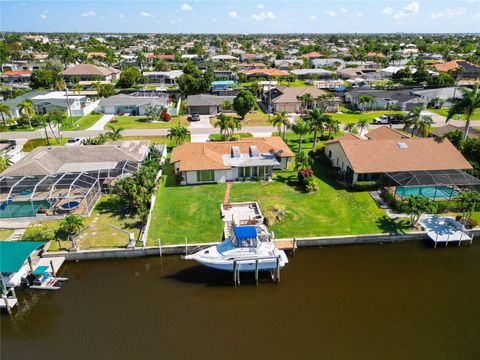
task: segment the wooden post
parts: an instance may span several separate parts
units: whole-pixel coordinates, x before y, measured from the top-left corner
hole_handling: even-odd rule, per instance
[[[280,268],[279,257],[277,257],[276,262],[276,282],[277,284],[280,283]]]
[[[6,287],[3,281],[3,278],[1,274],[0,274],[1,292],[1,297],[5,302],[6,308],[8,313],[11,314],[12,312],[12,310],[8,301],[8,292]]]
[[[470,245],[472,245],[473,240],[474,236],[474,234],[472,230],[471,235]]]
[[[185,238],[185,255],[188,255],[188,248],[187,241],[188,241],[186,236]]]
[[[256,259],[255,264],[255,277],[256,285],[258,285],[259,279],[259,261],[260,260]]]
[[[237,286],[237,263],[234,259],[233,266],[233,276],[234,286]]]
[[[50,265],[52,272],[52,274],[55,278],[56,276],[56,272],[54,268],[53,262],[54,261],[50,260]]]
[[[159,256],[162,257],[163,253],[162,255],[161,241],[159,237],[158,242],[159,252]]]
[[[459,242],[458,247],[462,246],[461,245],[462,238],[463,234],[463,230],[461,233]]]
[[[33,268],[32,261],[30,256],[28,256],[28,262],[30,269],[30,270],[33,274]]]
[[[294,237],[293,242],[292,255],[293,257],[296,250],[297,239],[295,238]]]

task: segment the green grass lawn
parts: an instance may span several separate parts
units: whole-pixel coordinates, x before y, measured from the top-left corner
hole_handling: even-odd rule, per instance
[[[26,132],[35,131],[40,129],[43,128],[39,126],[30,128],[29,129],[28,125],[25,127],[18,126],[16,125],[12,125],[6,126],[0,125],[0,132]]]
[[[166,144],[167,146],[168,152],[172,152],[171,151],[176,145],[174,141],[167,138],[169,137],[165,136],[124,136],[120,139],[123,140],[148,140],[153,144]],[[190,142],[189,138],[186,142]]]
[[[331,113],[332,118],[337,120],[344,124],[353,123],[357,123],[361,119],[366,117],[371,123],[374,118],[378,117],[385,114],[400,114],[403,112],[389,110],[377,111],[359,112],[350,110],[344,107],[339,107],[339,111],[343,113]]]
[[[138,240],[140,228],[138,221],[129,217],[125,217],[120,214],[118,205],[112,196],[103,196],[99,201],[89,217],[85,220],[85,226],[91,226],[76,239],[80,250],[103,248],[119,248],[126,247],[128,240],[127,235],[110,227],[109,224],[116,226],[134,234]],[[52,241],[49,251],[53,251],[69,249],[71,246],[70,242],[64,241]],[[58,222],[50,222],[50,226],[58,227]]]
[[[144,116],[115,116],[113,120],[107,125],[113,125],[117,127],[121,127],[125,129],[159,129],[170,128],[176,125],[179,120],[183,126],[188,126],[189,124],[187,119],[187,115],[183,115],[179,116],[172,116],[170,122],[147,122],[148,117]]]
[[[62,131],[79,130],[83,130],[87,129],[95,124],[102,116],[101,114],[90,114],[82,117],[78,116],[74,116],[67,118],[61,128]]]
[[[9,236],[13,233],[13,230],[11,229],[0,229],[0,241],[5,240],[7,240]]]
[[[297,189],[297,173],[292,169],[276,172],[274,182],[256,182],[234,183],[232,187],[231,201],[258,201],[265,216],[272,218],[272,209],[283,209],[287,212],[284,220],[274,222],[271,227],[278,238],[377,233],[384,232],[393,233],[407,230],[406,224],[401,221],[394,221],[386,217],[384,212],[378,207],[367,192],[357,192],[348,190],[330,178],[328,166],[316,161],[314,165],[315,179],[318,185],[318,192],[307,194]],[[167,166],[165,173],[166,177],[158,190],[149,237],[149,245],[158,245],[158,237],[163,244],[182,244],[186,236],[190,243],[217,241],[221,240],[223,225],[219,214],[225,191],[225,184],[186,186],[176,186],[171,167]],[[294,152],[298,147],[298,137],[288,132],[287,141]],[[307,137],[303,144],[303,151],[311,150],[313,137]]]
[[[429,111],[445,117],[447,117],[448,113],[448,108],[442,108],[438,109],[428,108],[427,110]],[[476,109],[473,114],[471,120],[480,120],[480,109]],[[452,119],[457,120],[465,120],[465,119],[464,115],[454,115]]]
[[[267,114],[262,111],[259,110],[254,112],[246,114],[244,119],[241,122],[242,127],[261,126],[268,126],[270,125],[268,121],[269,117],[268,114]],[[211,118],[210,122],[211,122],[212,126],[218,120],[215,118]],[[233,116],[239,116],[234,114]]]
[[[68,138],[58,138],[59,142],[56,141],[56,139],[49,137],[49,141],[48,144],[45,138],[41,138],[31,139],[27,141],[24,145],[22,149],[23,152],[30,152],[39,146],[63,146],[68,140]]]

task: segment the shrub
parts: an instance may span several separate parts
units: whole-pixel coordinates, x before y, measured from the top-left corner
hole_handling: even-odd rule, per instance
[[[360,181],[362,182],[357,182],[353,185],[353,189],[357,191],[370,191],[377,190],[380,188],[380,184],[376,181]]]
[[[306,179],[313,176],[313,170],[310,168],[306,168],[308,169],[300,169],[297,174],[297,175],[299,182],[304,183]]]
[[[42,224],[43,225],[28,227],[25,232],[22,236],[22,240],[27,241],[47,241],[47,242],[55,239],[55,231],[51,228],[47,226]]]
[[[478,221],[474,219],[470,218],[467,223],[467,227],[472,228],[476,228],[474,227],[478,226]]]
[[[304,191],[308,193],[313,192],[318,190],[318,188],[312,176],[305,178],[304,183]]]
[[[162,120],[166,122],[170,122],[171,120],[171,115],[167,112],[163,112],[161,115]]]

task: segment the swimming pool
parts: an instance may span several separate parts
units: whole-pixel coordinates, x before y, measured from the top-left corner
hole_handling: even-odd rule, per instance
[[[36,215],[37,211],[41,208],[50,209],[50,203],[44,199],[40,201],[32,201],[34,202],[26,201],[21,201],[13,202],[9,205],[4,208],[6,209],[0,209],[0,218],[9,218],[28,217],[32,217]],[[31,206],[33,202],[33,207]]]
[[[431,199],[446,200],[456,197],[458,195],[458,191],[454,190],[454,189],[447,186],[419,186],[415,187],[396,187],[396,195],[402,198],[412,195],[420,195]]]

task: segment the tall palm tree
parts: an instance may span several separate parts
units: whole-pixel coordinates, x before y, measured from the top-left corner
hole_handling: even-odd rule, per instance
[[[367,105],[367,108],[370,108],[373,104],[375,100],[372,96],[368,95],[362,95],[358,97],[358,102],[361,106],[361,110],[364,111],[365,111],[365,105]]]
[[[107,128],[111,130],[104,134],[110,139],[113,141],[117,141],[118,140],[122,137],[121,132],[125,129],[121,127],[115,127],[112,125],[108,125]]]
[[[305,104],[307,109],[309,109],[313,107],[313,103],[315,99],[314,98],[311,93],[307,93],[303,95]]]
[[[297,135],[299,136],[299,147],[298,152],[301,152],[302,148],[303,136],[307,135],[310,131],[310,127],[309,126],[304,120],[298,119],[294,125],[292,127],[293,132]]]
[[[430,134],[433,122],[433,120],[431,116],[423,116],[419,119],[418,126],[418,132],[424,137],[428,137],[429,133]]]
[[[405,117],[404,122],[404,131],[408,131],[411,127],[411,135],[413,136],[418,127],[421,120],[421,111],[424,109],[421,107],[416,107],[411,110],[411,112]]]
[[[176,145],[180,145],[184,143],[189,137],[190,136],[190,132],[187,128],[183,126],[178,122],[178,124],[170,129],[167,136],[170,140],[174,140],[176,144]]]
[[[361,117],[357,123],[356,125],[360,130],[360,136],[362,136],[363,131],[369,127],[369,122],[368,118],[364,117]]]
[[[32,128],[31,122],[31,118],[36,114],[35,109],[33,102],[29,99],[25,99],[24,101],[18,104],[18,107],[20,114],[25,116],[28,120],[30,129]]]
[[[75,84],[71,87],[73,92],[78,94],[83,90],[83,86],[77,83],[78,84]]]
[[[310,127],[310,131],[312,131],[314,135],[314,138],[312,147],[315,147],[317,143],[317,132],[320,132],[322,136],[324,134],[326,122],[330,121],[328,120],[329,116],[324,113],[325,108],[313,108],[309,113],[307,118],[307,122]]]
[[[466,122],[465,125],[463,137],[463,141],[467,139],[470,127],[471,118],[475,110],[476,109],[480,108],[480,95],[479,86],[477,85],[471,90],[467,89],[463,89],[462,97],[450,99],[452,105],[449,110],[447,117],[447,122],[456,114],[463,114]]]
[[[143,70],[143,65],[146,61],[147,60],[145,55],[143,51],[138,51],[136,54],[136,59],[139,64],[141,70],[142,68]]]
[[[349,123],[345,125],[344,129],[350,133],[354,134],[358,134],[357,124],[353,123]]]
[[[331,116],[327,115],[327,121],[326,121],[328,133],[328,139],[330,139],[332,133],[338,133],[340,130],[340,121],[336,119],[333,119]]]
[[[300,152],[296,155],[295,160],[295,169],[296,171],[300,169],[307,169],[311,167],[312,163],[312,158],[305,152]]]
[[[233,117],[230,117],[229,126],[230,132],[231,130],[231,136],[235,135],[234,134],[235,130],[241,130],[242,124],[241,126],[241,121],[239,118],[235,117],[231,116]]]
[[[60,228],[68,235],[73,235],[79,231],[84,227],[84,220],[81,216],[77,215],[67,215],[60,223]]]
[[[7,122],[6,118],[9,117],[9,118],[11,117],[11,113],[10,109],[6,103],[0,103],[0,113],[2,118],[3,126],[7,127]]]
[[[262,86],[257,82],[253,82],[250,86],[250,91],[258,98],[261,93],[262,89]]]
[[[223,137],[226,142],[230,136],[229,131],[230,133],[230,125],[231,119],[232,117],[227,115],[223,113],[220,113],[217,118],[217,120],[214,124],[214,127],[220,129],[220,135],[224,136]]]
[[[278,128],[278,132],[281,137],[282,135],[282,127],[286,128],[285,127],[287,122],[289,124],[287,117],[288,113],[285,111],[283,112],[276,112],[272,115],[274,116],[269,120],[272,126],[276,126]]]

